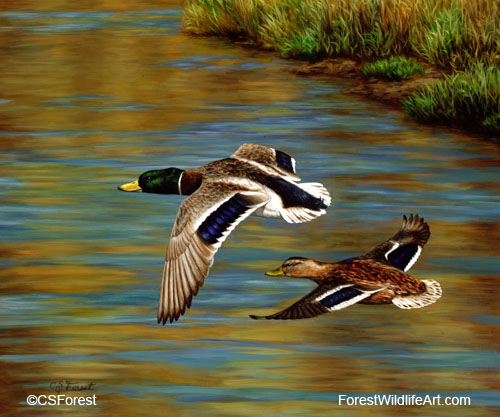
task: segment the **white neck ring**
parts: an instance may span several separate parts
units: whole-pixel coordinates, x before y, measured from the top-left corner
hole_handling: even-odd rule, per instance
[[[185,172],[182,172],[179,178],[178,183],[178,187],[179,195],[182,195],[181,187],[181,183],[182,177],[184,173]]]

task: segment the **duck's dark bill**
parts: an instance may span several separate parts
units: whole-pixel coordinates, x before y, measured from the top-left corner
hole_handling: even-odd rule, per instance
[[[277,268],[277,269],[266,272],[265,275],[270,276],[283,276],[285,275],[283,271],[282,266],[281,266]]]
[[[134,181],[126,184],[124,184],[118,187],[119,190],[131,192],[142,192],[142,190],[138,183],[138,179]]]

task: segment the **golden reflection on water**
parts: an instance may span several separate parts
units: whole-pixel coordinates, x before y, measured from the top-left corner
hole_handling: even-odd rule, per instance
[[[188,368],[169,363],[168,366],[152,362],[112,361],[85,361],[21,363],[13,367],[9,364],[5,367],[10,394],[20,398],[24,391],[15,388],[21,384],[32,383],[40,385],[28,391],[38,393],[47,393],[48,381],[66,380],[68,376],[77,381],[93,381],[99,394],[101,412],[107,415],[142,415],[145,400],[150,416],[168,410],[176,415],[191,415],[199,410],[200,405],[195,403],[178,404],[167,392],[164,397],[144,396],[140,400],[116,392],[107,394],[105,387],[133,384],[151,384],[153,380],[155,386],[202,386],[222,389],[226,387],[284,389],[300,392],[329,392],[332,388],[341,392],[378,392],[382,386],[386,392],[411,392],[425,386],[427,390],[440,392],[475,389],[491,389],[496,376],[485,371],[477,372],[438,369],[408,372],[402,378],[399,369],[370,367],[380,364],[377,360],[364,359],[363,355],[348,359],[314,354],[297,356],[292,348],[247,348],[245,353],[253,355],[252,361],[228,361],[224,367],[208,370]],[[7,353],[28,355],[42,351],[46,353],[100,355],[104,352],[115,353],[129,349],[140,350],[142,345],[131,340],[131,335],[137,340],[165,340],[165,331],[156,327],[139,325],[125,326],[79,326],[77,331],[67,326],[51,330],[46,328],[5,335],[19,340],[43,337],[44,341],[18,347]],[[169,340],[181,340],[188,346],[199,339],[256,340],[280,346],[284,339],[295,344],[304,339],[309,344],[321,346],[334,343],[339,346],[355,343],[357,338],[364,340],[387,338],[388,344],[402,341],[380,329],[373,332],[368,327],[356,326],[356,332],[346,326],[329,326],[324,319],[324,328],[320,332],[303,323],[293,323],[291,329],[266,323],[261,329],[252,325],[199,328],[191,330],[168,329]],[[250,415],[258,410],[266,415],[277,415],[281,412],[300,415],[310,412],[321,413],[336,405],[312,401],[266,401],[265,410],[257,403],[236,398],[220,401],[203,403],[203,410],[210,415]],[[415,350],[425,351],[428,338],[442,338],[443,324],[435,316],[408,330],[406,321],[401,320],[403,342],[415,345]],[[478,336],[466,330],[449,334],[449,340]],[[379,409],[386,415],[398,415],[393,406]],[[432,415],[445,416],[450,414],[441,408],[432,408]],[[411,407],[404,407],[405,415],[420,415]],[[467,410],[456,408],[457,415],[471,415]],[[474,408],[474,412],[490,415],[487,409]],[[447,353],[462,351],[461,347],[445,349]],[[426,333],[419,335],[414,332],[424,327]],[[365,411],[356,409],[354,414],[364,416]],[[160,348],[168,359],[169,348]],[[342,408],[349,413],[354,412],[352,408]],[[325,334],[335,334],[325,340]],[[42,416],[45,409],[38,409]],[[142,352],[147,357],[147,349]],[[195,343],[202,348],[202,343]]]
[[[272,65],[274,56],[228,45],[213,39],[190,38],[176,29],[165,38],[162,25],[141,29],[131,11],[166,8],[178,2],[73,2],[53,0],[49,2],[3,2],[2,12],[113,11],[101,21],[108,25],[94,30],[54,31],[47,25],[73,23],[73,17],[0,18],[2,27],[0,91],[0,117],[1,177],[8,179],[1,201],[9,235],[0,240],[0,253],[5,262],[0,272],[4,326],[1,337],[0,415],[193,416],[310,416],[328,413],[349,416],[387,415],[494,416],[498,409],[477,404],[472,407],[338,407],[330,393],[461,393],[498,391],[500,383],[493,361],[498,343],[499,289],[492,265],[498,254],[499,222],[464,213],[464,218],[447,218],[449,196],[471,193],[471,199],[494,195],[499,186],[488,170],[499,166],[494,145],[456,134],[446,139],[450,152],[438,148],[434,130],[407,124],[404,132],[363,134],[345,128],[317,129],[301,142],[289,141],[300,163],[311,149],[318,149],[332,174],[323,176],[326,187],[333,191],[336,206],[327,215],[302,226],[250,219],[238,228],[220,251],[211,274],[186,317],[179,324],[164,327],[155,325],[156,297],[167,238],[180,198],[125,196],[114,189],[149,164],[174,163],[195,166],[198,156],[218,146],[221,159],[237,148],[236,140],[226,132],[203,149],[191,144],[206,124],[249,119],[248,113],[271,118],[301,116],[301,106],[282,107],[278,104],[302,99],[305,86]],[[419,278],[439,280],[444,289],[443,299],[422,311],[402,311],[393,306],[354,306],[322,318],[293,322],[254,322],[247,315],[273,312],[290,304],[315,286],[311,283],[265,277],[262,273],[292,255],[308,255],[328,262],[363,253],[396,232],[402,212],[414,211],[418,206],[431,224],[432,236],[412,274]],[[50,382],[67,380],[94,383],[99,407],[28,407],[24,403],[27,394],[51,394]],[[287,123],[242,125],[245,141],[285,133],[292,128]],[[382,156],[393,151],[386,172],[373,172],[359,155],[371,152]],[[179,145],[174,134],[194,124],[203,126]],[[186,68],[189,56],[210,56],[210,63]],[[355,114],[358,108],[339,108],[331,112],[342,117]],[[247,59],[263,67],[229,70]],[[307,181],[322,173],[303,163]],[[379,192],[375,200],[387,216],[370,206],[372,190]],[[403,162],[409,166],[407,172],[390,170]],[[233,295],[239,303],[224,304]],[[246,278],[236,283],[231,274]]]

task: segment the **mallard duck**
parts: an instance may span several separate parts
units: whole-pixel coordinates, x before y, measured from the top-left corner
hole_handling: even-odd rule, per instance
[[[146,171],[136,181],[117,187],[121,190],[165,194],[190,195],[181,204],[173,227],[164,266],[158,313],[158,323],[177,320],[191,305],[192,299],[198,292],[209,272],[215,253],[234,228],[251,214],[268,218],[281,218],[290,223],[306,222],[324,214],[331,201],[328,191],[320,183],[299,183],[300,179],[295,172],[295,159],[283,152],[257,144],[244,144],[229,158],[211,162],[200,168],[184,170],[173,168]]]
[[[293,257],[285,260],[280,267],[265,274],[271,276],[283,276],[313,279],[319,286],[286,309],[268,316],[249,316],[254,319],[270,319],[281,320],[311,318],[344,308],[356,303],[365,304],[394,304],[401,309],[421,308],[436,302],[442,295],[440,284],[432,280],[419,280],[405,273],[414,265],[430,235],[430,229],[426,222],[417,215],[404,216],[401,228],[395,235],[364,255],[333,263],[321,262],[301,257]]]

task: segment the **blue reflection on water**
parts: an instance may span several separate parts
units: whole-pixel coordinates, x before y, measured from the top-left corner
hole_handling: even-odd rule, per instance
[[[0,136],[15,142],[1,154],[5,164],[32,173],[31,181],[13,177],[0,178],[2,241],[10,244],[43,241],[67,241],[76,244],[92,243],[87,251],[49,258],[11,257],[2,262],[2,268],[81,265],[130,273],[134,279],[82,294],[45,292],[0,296],[3,329],[52,326],[117,325],[156,326],[155,314],[160,276],[168,236],[182,198],[173,196],[131,195],[117,191],[115,186],[130,180],[146,169],[165,166],[194,167],[232,154],[242,143],[255,142],[285,150],[297,158],[299,172],[305,181],[323,181],[332,192],[336,204],[321,221],[324,231],[336,232],[338,223],[348,220],[366,222],[366,227],[374,227],[371,223],[397,219],[411,208],[434,220],[451,222],[498,221],[498,196],[494,190],[466,184],[492,181],[498,171],[495,166],[459,165],[473,158],[488,161],[493,157],[472,144],[463,145],[454,135],[422,128],[422,143],[403,140],[420,129],[406,123],[398,112],[380,111],[375,106],[353,100],[342,94],[343,83],[296,78],[285,71],[289,63],[237,56],[238,48],[221,47],[220,54],[197,56],[184,51],[181,57],[156,57],[144,66],[210,72],[216,81],[223,70],[239,74],[273,68],[280,72],[274,82],[295,86],[287,100],[277,93],[274,101],[250,104],[238,97],[225,101],[202,97],[195,113],[210,120],[189,121],[154,129],[141,125],[134,130],[114,129],[58,129],[53,127],[13,130],[3,127]],[[428,343],[423,351],[408,343],[391,344],[382,340],[324,345],[312,343],[280,343],[222,338],[201,338],[195,341],[175,340],[131,340],[144,349],[88,355],[51,353],[1,355],[5,362],[153,362],[164,368],[173,365],[197,369],[217,369],[259,360],[263,371],[284,366],[274,360],[283,356],[341,358],[347,362],[362,358],[370,363],[359,364],[356,369],[380,369],[385,371],[448,370],[484,371],[498,368],[498,353],[492,349],[478,349],[460,340],[460,352],[455,347]],[[249,233],[280,234],[285,237],[301,233],[324,239],[327,233],[307,225],[292,227],[276,220],[258,220],[258,233],[243,224],[217,255],[213,271],[187,315],[173,326],[183,329],[248,325],[249,318],[235,314],[240,308],[250,313],[273,310],[307,293],[314,287],[313,283],[289,280],[277,282],[263,278],[262,271],[238,266],[238,262],[274,264],[289,256],[289,248],[237,245]],[[107,30],[131,37],[131,28],[156,29],[167,36],[179,36],[179,9],[116,13],[106,12],[0,13],[7,21],[23,21],[22,31],[42,33]],[[103,387],[103,392],[122,392],[129,397],[170,394],[178,401],[336,401],[339,393],[271,388],[211,387],[171,384],[126,384]],[[179,103],[150,104],[144,97],[128,103],[115,96],[90,93],[53,97],[35,104],[23,103],[23,109],[53,107],[91,112],[133,112],[172,111]],[[494,255],[474,256],[431,258],[432,271],[493,276],[498,272]],[[45,140],[64,139],[69,150],[81,141],[106,138],[96,149],[117,150],[117,154],[97,152],[64,152],[65,147],[43,147]],[[394,183],[365,181],[370,175],[413,176],[423,183],[421,188],[394,188]],[[342,321],[356,329],[361,319],[365,330],[385,326],[396,334],[402,330],[357,312],[354,319],[343,316]],[[24,196],[48,197],[38,189],[45,184],[58,184],[54,195],[68,199],[67,204],[24,202]],[[500,319],[492,312],[460,318],[488,326],[497,326]],[[495,389],[470,392],[477,404],[494,405]],[[329,258],[330,250],[299,246],[294,249],[304,256]],[[320,330],[328,322],[340,324],[340,319],[330,317],[311,322],[311,328]],[[101,250],[131,245],[135,245],[135,252],[114,253]],[[19,108],[15,100],[1,99],[0,104],[11,112]],[[95,312],[88,316],[71,312],[74,306]],[[118,153],[120,147],[138,150],[137,155]],[[335,247],[335,255],[353,256],[348,250]],[[390,138],[386,141],[363,141],[374,135]],[[373,242],[361,242],[360,247],[369,249]],[[25,140],[28,146],[16,146],[16,140]],[[16,343],[16,339],[2,339],[2,344]],[[286,377],[266,374],[268,380]],[[228,88],[222,79],[217,88]],[[68,21],[54,24],[54,18]],[[348,132],[354,140],[342,137]]]

